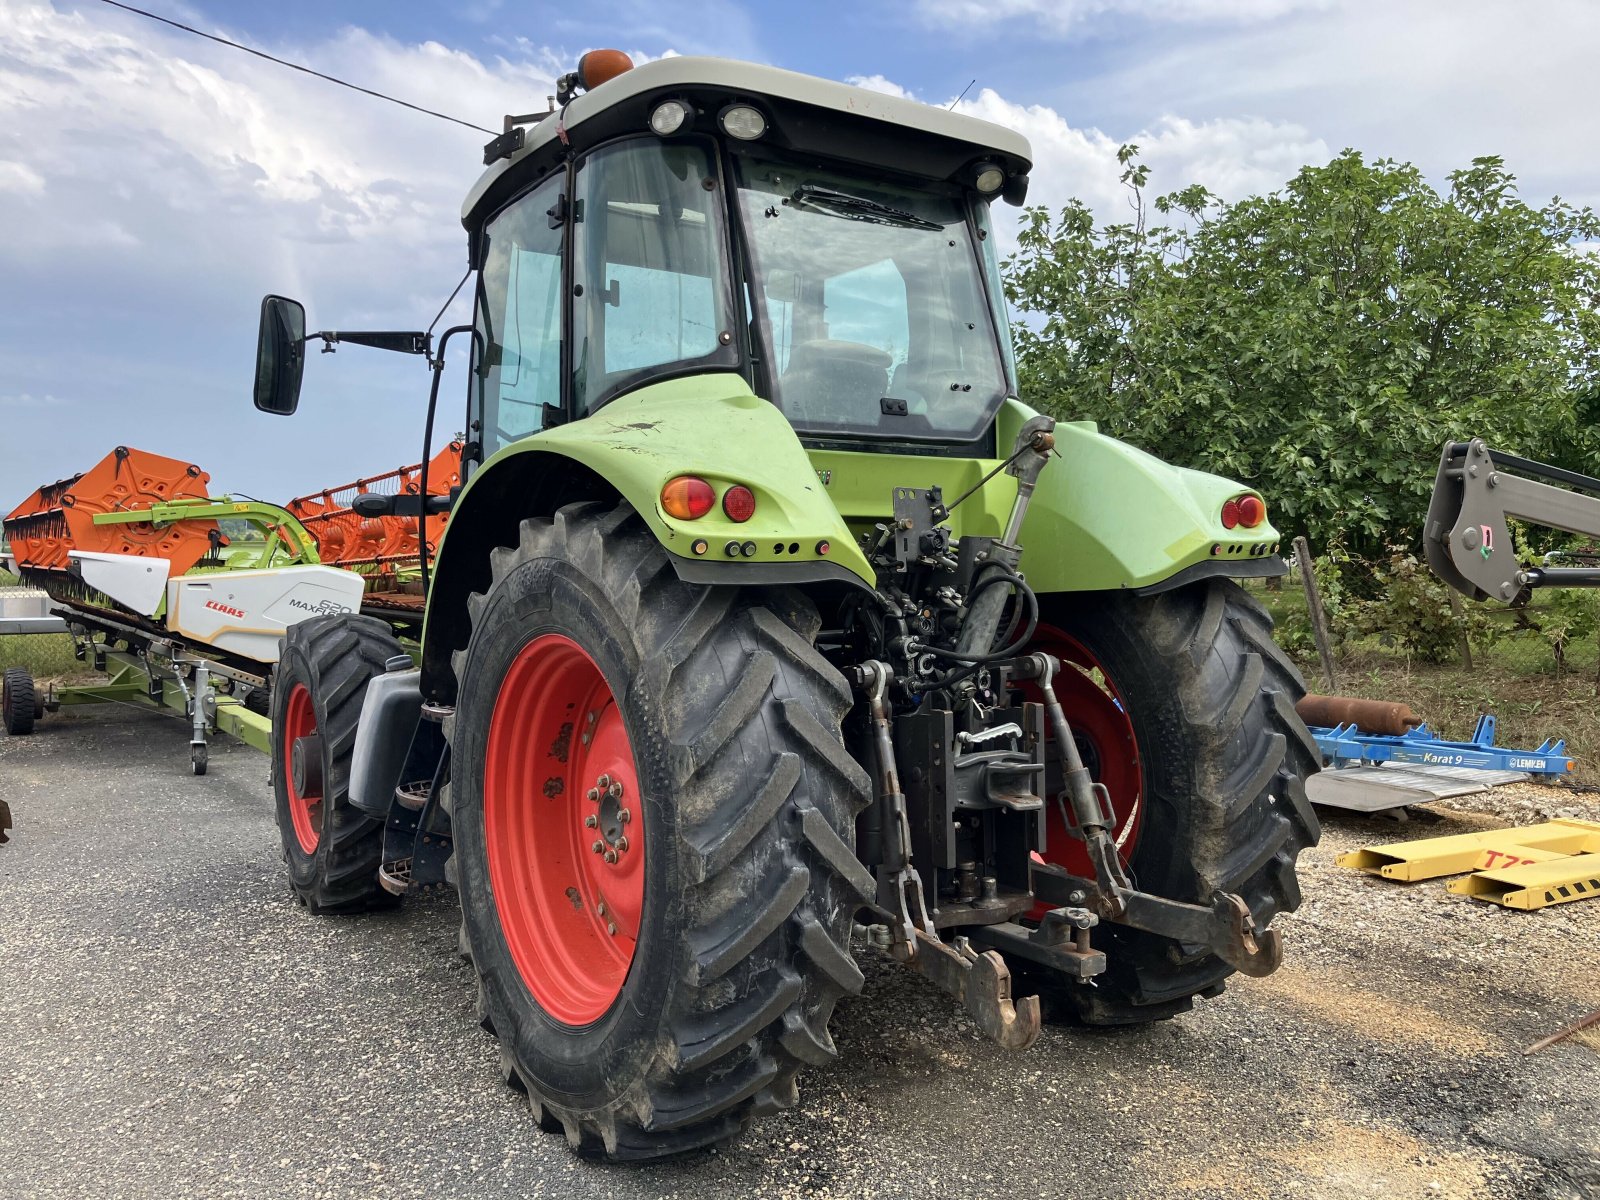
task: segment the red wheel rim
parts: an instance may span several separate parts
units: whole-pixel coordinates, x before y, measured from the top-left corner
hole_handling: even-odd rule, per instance
[[[1031,650],[1054,654],[1064,666],[1055,681],[1055,689],[1092,779],[1107,786],[1115,818],[1113,835],[1124,863],[1131,859],[1139,837],[1143,817],[1142,768],[1132,722],[1110,676],[1096,657],[1079,641],[1055,627],[1040,625]],[[1083,842],[1067,831],[1054,795],[1047,798],[1045,859],[1083,877],[1092,879],[1094,872]]]
[[[484,775],[484,822],[491,887],[505,941],[525,984],[544,1012],[565,1025],[580,1026],[600,1019],[617,1000],[633,961],[641,920],[645,881],[645,835],[637,769],[621,711],[598,665],[577,643],[561,634],[538,636],[518,653],[501,684],[490,725]]]
[[[295,683],[290,691],[281,732],[282,760],[280,766],[284,778],[293,830],[303,852],[308,855],[314,854],[319,843],[323,817],[323,797],[320,784],[302,794],[297,788],[293,762],[293,750],[297,739],[314,735],[318,729],[310,692],[304,684]]]

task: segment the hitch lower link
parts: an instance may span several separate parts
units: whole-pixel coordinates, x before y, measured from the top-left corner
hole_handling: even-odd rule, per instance
[[[1211,897],[1209,907],[1160,897],[1134,889],[1125,872],[1113,836],[1115,818],[1106,787],[1090,779],[1052,684],[1061,662],[1049,654],[1033,654],[1020,661],[1016,679],[1034,679],[1041,693],[1062,766],[1065,799],[1057,797],[1065,827],[1085,842],[1096,879],[1087,880],[1035,859],[1030,868],[1030,888],[1041,901],[1055,907],[1082,906],[1103,919],[1207,949],[1243,974],[1258,977],[1274,972],[1282,962],[1282,935],[1274,929],[1258,930],[1247,904],[1238,895],[1217,891]]]

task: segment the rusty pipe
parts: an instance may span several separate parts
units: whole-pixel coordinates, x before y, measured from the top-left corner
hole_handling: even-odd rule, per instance
[[[1381,735],[1400,736],[1422,723],[1423,719],[1416,715],[1405,703],[1341,696],[1306,694],[1296,705],[1296,712],[1307,725],[1338,726],[1354,723],[1362,732]]]

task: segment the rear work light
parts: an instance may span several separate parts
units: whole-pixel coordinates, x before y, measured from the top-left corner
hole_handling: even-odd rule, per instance
[[[743,141],[751,141],[761,138],[766,131],[767,125],[765,117],[759,110],[749,105],[741,104],[733,104],[724,109],[720,115],[720,122],[724,132],[730,136]]]
[[[1245,495],[1230,499],[1223,504],[1220,515],[1220,522],[1226,530],[1241,526],[1250,530],[1259,526],[1266,520],[1266,509],[1263,499],[1253,495]]]
[[[664,485],[661,494],[661,508],[670,516],[680,520],[695,520],[707,514],[715,504],[715,491],[708,482],[698,477],[685,475],[673,478]]]
[[[694,111],[686,102],[675,99],[669,99],[662,102],[652,111],[649,121],[651,129],[659,136],[667,137],[678,133],[691,123]]]
[[[723,494],[722,505],[724,513],[731,520],[737,523],[747,522],[753,515],[756,508],[756,500],[750,489],[742,485],[734,485]]]

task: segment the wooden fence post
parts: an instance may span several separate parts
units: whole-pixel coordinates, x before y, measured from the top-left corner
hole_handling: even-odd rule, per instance
[[[1459,646],[1463,665],[1470,672],[1473,668],[1470,640],[1464,623],[1461,603],[1459,595],[1454,588],[1449,588],[1448,593],[1452,617],[1457,626]]]
[[[1305,536],[1297,536],[1294,542],[1296,558],[1300,567],[1312,629],[1326,679],[1327,688],[1330,695],[1338,691],[1326,617],[1315,581],[1313,561]]]

